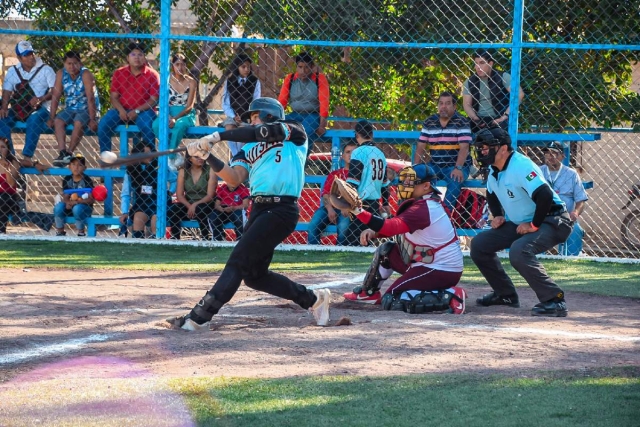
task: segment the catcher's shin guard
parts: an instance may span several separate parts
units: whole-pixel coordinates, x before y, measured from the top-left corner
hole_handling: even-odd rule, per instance
[[[210,321],[213,315],[217,314],[220,309],[224,304],[216,299],[211,293],[207,292],[203,298],[195,305],[190,314],[191,319],[194,319],[198,324],[203,323],[206,321]]]
[[[364,291],[370,296],[372,295],[380,289],[380,285],[386,278],[381,277],[379,270],[379,266],[386,268],[390,268],[389,254],[395,245],[394,241],[387,241],[376,249],[372,262],[366,274],[363,284],[354,288],[353,291],[355,294],[359,294]]]

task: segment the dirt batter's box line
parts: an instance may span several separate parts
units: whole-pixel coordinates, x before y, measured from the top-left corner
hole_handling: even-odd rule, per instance
[[[80,349],[91,343],[102,342],[107,341],[117,335],[115,334],[94,334],[87,337],[68,340],[61,343],[48,344],[17,352],[6,354],[0,357],[0,366],[24,361],[30,359],[41,357],[54,354],[60,355],[69,353],[71,351]]]
[[[608,340],[628,342],[635,342],[640,341],[640,336],[623,336],[587,333],[577,333],[558,330],[550,330],[531,328],[505,327],[490,326],[477,324],[464,324],[464,325],[435,320],[396,320],[376,319],[371,323],[391,323],[395,322],[420,326],[438,326],[448,328],[483,330],[501,332],[507,332],[524,333],[536,335],[546,335],[576,339],[603,340]]]

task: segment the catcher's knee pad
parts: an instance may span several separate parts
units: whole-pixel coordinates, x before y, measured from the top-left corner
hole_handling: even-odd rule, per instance
[[[362,285],[356,287],[353,291],[354,293],[359,294],[364,290],[368,295],[372,295],[380,289],[380,283],[387,279],[381,277],[378,266],[382,266],[384,268],[390,268],[390,264],[389,255],[396,243],[392,241],[387,241],[376,249],[372,262],[366,274]]]
[[[450,303],[453,297],[451,293],[440,290],[441,291],[423,291],[413,296],[407,304],[407,311],[412,314],[416,314],[443,311],[448,311],[450,308]]]
[[[381,304],[383,309],[388,311],[392,310],[397,311],[402,311],[406,312],[407,308],[406,301],[401,300],[399,295],[395,295],[395,296],[391,293],[387,293],[382,297]]]
[[[220,309],[224,304],[216,299],[211,293],[207,292],[205,295],[197,304],[192,310],[197,316],[205,320],[211,320],[213,315],[217,314]]]

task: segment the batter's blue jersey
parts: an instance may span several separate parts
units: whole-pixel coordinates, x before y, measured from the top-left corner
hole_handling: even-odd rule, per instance
[[[386,159],[382,151],[377,148],[373,142],[366,142],[355,149],[352,153],[349,168],[347,182],[351,184],[357,188],[358,194],[362,200],[379,200],[381,197],[381,188],[389,185],[386,172],[387,166]]]
[[[265,142],[254,142],[246,143],[238,153],[232,159],[230,166],[241,166],[247,169],[249,173],[249,185],[251,196],[285,196],[300,197],[304,183],[304,167],[306,160],[308,145],[307,137],[301,125],[294,121],[284,121],[266,125],[266,129],[272,126],[281,126],[284,133],[283,141]]]
[[[487,191],[496,195],[505,212],[505,219],[517,224],[532,222],[537,204],[531,198],[536,189],[543,185],[549,185],[544,179],[541,170],[532,160],[522,154],[515,152],[510,158],[506,168],[498,173],[496,178],[495,174],[490,172],[487,183]],[[559,206],[564,204],[557,194],[553,191],[553,204]]]

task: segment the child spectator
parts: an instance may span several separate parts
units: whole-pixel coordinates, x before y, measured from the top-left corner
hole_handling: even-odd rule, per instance
[[[84,127],[88,126],[90,130],[96,132],[98,128],[97,120],[99,113],[99,102],[97,88],[93,74],[82,65],[79,54],[73,51],[65,53],[63,68],[57,72],[55,83],[52,93],[50,116],[47,125],[55,129],[55,134],[60,152],[58,158],[53,161],[54,167],[62,167],[68,164],[83,135]],[[72,123],[74,125],[68,148],[66,144],[66,126]],[[61,96],[65,97],[65,108],[56,115]]]
[[[225,81],[222,107],[227,117],[223,123],[225,130],[235,129],[242,124],[241,116],[247,111],[251,102],[255,99],[261,97],[261,85],[260,81],[252,72],[251,68],[252,60],[245,54],[239,54],[234,60],[234,68],[233,75]],[[244,144],[232,141],[228,141],[228,145],[230,149],[232,158],[236,154]]]
[[[17,188],[17,182],[19,178],[19,163],[15,157],[10,151],[8,142],[6,138],[0,137],[0,234],[5,234],[9,215],[17,215],[19,211]]]
[[[129,217],[133,218],[133,227],[132,238],[144,238],[147,223],[150,223],[151,232],[154,237],[156,233],[157,209],[157,197],[158,191],[166,191],[166,189],[158,188],[158,164],[157,159],[146,159],[137,164],[128,166],[127,171],[129,178],[130,188],[129,193],[133,203],[128,213],[123,213],[120,218],[121,224],[126,224]],[[151,152],[156,150],[142,142],[134,146],[132,153]],[[171,200],[170,196],[167,200]]]
[[[213,211],[214,206],[213,201],[215,196],[218,179],[217,175],[212,172],[208,164],[201,158],[186,156],[185,167],[181,169],[178,174],[176,197],[178,201],[169,207],[168,224],[171,228],[171,239],[180,239],[180,229],[178,225],[181,220],[195,218],[198,222],[201,234],[204,240],[210,241],[212,236],[209,224],[209,217]]]
[[[214,240],[224,240],[224,223],[231,222],[234,224],[237,241],[242,235],[244,224],[243,211],[248,208],[250,194],[249,189],[242,184],[236,187],[229,186],[226,182],[218,187],[215,204],[215,211],[211,214],[210,218],[214,234]]]
[[[79,237],[86,236],[85,229],[85,222],[92,214],[94,200],[90,191],[83,193],[65,192],[65,190],[82,189],[93,189],[94,183],[92,179],[84,173],[86,166],[86,158],[81,154],[77,153],[70,160],[69,167],[72,175],[63,177],[62,190],[63,188],[62,200],[54,206],[54,217],[56,232],[56,236],[65,236],[65,218],[72,215],[75,219],[75,227]]]

